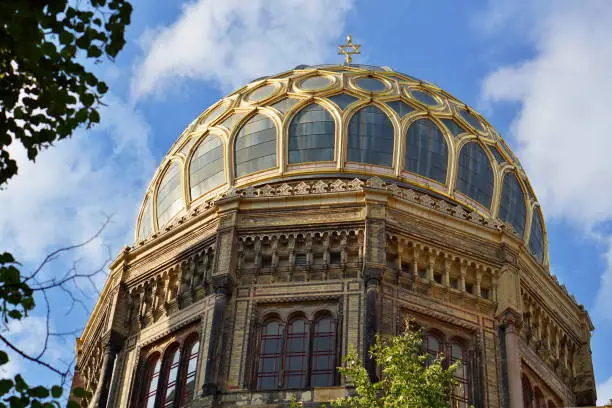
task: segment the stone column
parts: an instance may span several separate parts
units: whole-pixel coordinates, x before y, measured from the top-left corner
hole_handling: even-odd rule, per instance
[[[222,353],[219,353],[219,348],[223,332],[225,312],[231,292],[229,281],[224,283],[215,285],[215,302],[213,308],[213,313],[211,325],[210,335],[206,366],[203,389],[203,395],[215,395],[218,389],[217,378],[219,364]]]
[[[365,337],[363,355],[364,364],[367,371],[372,382],[378,381],[375,361],[370,357],[369,352],[370,348],[374,345],[376,335],[379,331],[379,321],[378,317],[379,303],[380,281],[382,274],[380,270],[372,270],[365,270],[364,277],[364,281],[366,286],[365,305]]]
[[[512,310],[507,309],[502,316],[500,320],[500,324],[503,331],[505,348],[504,349],[505,358],[504,360],[507,376],[507,389],[509,400],[508,408],[523,408],[523,403],[522,398],[523,394],[521,376],[521,365],[519,349],[519,337],[518,330],[520,325],[519,314]]]
[[[109,396],[113,391],[111,388],[111,381],[116,359],[117,353],[120,349],[123,342],[121,338],[117,333],[111,332],[105,340],[104,340],[102,360],[100,371],[100,376],[98,384],[98,389],[96,393],[98,397],[93,406],[97,408],[106,408]]]

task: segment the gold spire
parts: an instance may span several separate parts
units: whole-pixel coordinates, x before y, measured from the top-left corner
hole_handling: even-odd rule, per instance
[[[360,54],[361,44],[354,44],[352,41],[352,36],[348,35],[346,38],[347,44],[339,45],[338,48],[339,50],[338,55],[345,55],[345,59],[344,64],[352,64],[352,55]]]

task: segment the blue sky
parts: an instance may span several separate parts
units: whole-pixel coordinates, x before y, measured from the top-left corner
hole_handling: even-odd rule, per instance
[[[520,158],[542,204],[548,231],[552,271],[588,309],[596,326],[592,342],[600,402],[612,397],[612,355],[606,342],[612,339],[612,308],[605,295],[612,292],[612,194],[612,163],[607,156],[612,146],[609,96],[612,92],[612,3],[605,0],[540,0],[389,1],[341,0],[278,1],[252,0],[198,0],[185,3],[135,0],[133,22],[127,33],[127,46],[115,62],[96,65],[93,69],[111,85],[99,128],[79,133],[42,154],[36,165],[22,164],[19,175],[0,196],[0,248],[12,250],[30,270],[53,248],[82,240],[94,233],[108,213],[113,216],[111,225],[89,246],[59,259],[44,270],[48,277],[60,273],[76,261],[81,271],[95,268],[132,241],[134,224],[144,189],[162,157],[184,128],[202,111],[224,95],[254,77],[280,72],[298,65],[341,62],[335,48],[348,32],[364,47],[355,62],[386,66],[434,82],[478,110],[502,133]],[[55,331],[81,328],[88,313],[78,307],[65,316],[66,304],[57,293],[52,299]],[[41,336],[42,317],[38,316],[12,328],[14,339],[34,351]],[[47,358],[60,366],[74,350],[73,343],[54,339],[54,350]],[[30,381],[52,381],[48,373],[32,369]],[[7,369],[11,373],[30,366],[16,359]],[[95,292],[86,285],[81,287],[89,299],[95,299]],[[16,156],[24,153],[14,147]]]

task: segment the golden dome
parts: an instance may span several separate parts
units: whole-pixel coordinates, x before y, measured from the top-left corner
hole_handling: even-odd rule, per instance
[[[285,180],[378,178],[424,192],[477,213],[485,219],[498,219],[504,222],[514,234],[521,238],[538,261],[547,263],[545,231],[542,215],[528,180],[516,157],[493,127],[477,112],[435,85],[385,67],[358,65],[301,66],[274,76],[259,78],[227,96],[206,110],[188,126],[171,148],[152,178],[138,217],[136,241],[153,238],[196,205],[214,200],[229,190],[240,190]]]

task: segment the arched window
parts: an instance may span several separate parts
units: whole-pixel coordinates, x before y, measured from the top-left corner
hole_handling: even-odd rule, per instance
[[[481,204],[485,207],[490,208],[492,198],[494,183],[492,166],[483,148],[477,142],[470,142],[463,146],[460,153],[457,183],[457,190],[465,194]]]
[[[348,136],[348,162],[357,162],[385,166],[392,166],[394,143],[394,132],[392,124],[390,120],[386,114],[376,106],[366,106],[354,114],[349,123]]]
[[[191,159],[189,170],[190,177],[189,178],[191,199],[195,199],[213,188],[222,184],[225,182],[224,171],[224,159],[223,144],[218,136],[214,135],[208,135],[195,151]]]
[[[335,126],[333,118],[327,110],[318,104],[313,103],[304,108],[293,118],[289,127],[288,154],[288,163],[294,163],[328,161],[333,160],[334,152]]]
[[[525,226],[526,211],[525,198],[523,191],[515,174],[510,172],[505,174],[503,183],[501,200],[500,205],[499,217],[504,221],[510,223],[516,230],[521,238],[523,237]]]
[[[193,397],[195,388],[195,380],[200,347],[200,342],[198,339],[194,339],[185,347],[186,359],[184,374],[181,377],[181,392],[180,407],[186,407]]]
[[[153,408],[156,406],[158,385],[161,368],[161,360],[159,355],[155,355],[154,357],[150,358],[146,365],[144,387],[143,397],[141,407],[144,408]]]
[[[277,389],[279,384],[279,377],[281,361],[282,339],[282,329],[279,321],[269,321],[264,326],[262,331],[259,361],[257,376],[257,388],[260,390],[270,390]]]
[[[246,122],[241,128],[236,137],[234,149],[235,149],[235,176],[240,177],[258,171],[276,167],[276,151],[277,135],[276,128],[272,120],[263,114],[257,114]]]
[[[468,364],[468,360],[463,346],[458,343],[450,343],[450,363],[460,362],[460,366],[455,370],[453,374],[456,384],[453,388],[452,398],[453,402],[452,406],[458,408],[468,408],[469,396],[468,391],[469,387]]]
[[[441,342],[439,337],[431,333],[426,333],[424,339],[423,344],[424,352],[430,355],[427,361],[428,365],[433,363],[433,362],[437,357],[441,350]]]
[[[312,346],[311,367],[312,367],[311,376],[311,386],[316,387],[332,386],[334,383],[334,379],[336,367],[336,357],[335,353],[336,345],[336,329],[334,321],[329,316],[319,318],[315,323]]]
[[[159,185],[157,196],[157,219],[159,228],[161,228],[173,217],[184,208],[184,202],[180,178],[180,167],[175,161],[165,173],[162,180]]]
[[[288,326],[285,352],[284,359],[284,384],[285,388],[304,388],[307,376],[308,352],[307,325],[305,319],[294,319]]]
[[[405,169],[409,171],[437,181],[444,184],[446,180],[448,157],[448,150],[446,142],[442,133],[436,125],[429,119],[420,119],[411,124],[408,130],[406,142]]]
[[[535,388],[534,394],[535,396],[535,408],[548,408],[546,405],[546,401],[543,394],[539,388]]]
[[[174,406],[176,397],[177,385],[177,381],[179,377],[180,351],[177,345],[165,353],[164,362],[164,377],[160,407],[165,408]]]
[[[151,205],[151,201],[148,197],[146,200],[145,208],[144,208],[140,222],[139,231],[138,235],[139,239],[143,239],[147,237],[151,234],[152,230],[152,222],[151,218],[152,216],[151,212],[152,208]]]
[[[528,243],[530,251],[531,251],[538,261],[543,262],[544,258],[544,235],[541,216],[541,212],[539,208],[536,208],[533,213],[529,243]]]

